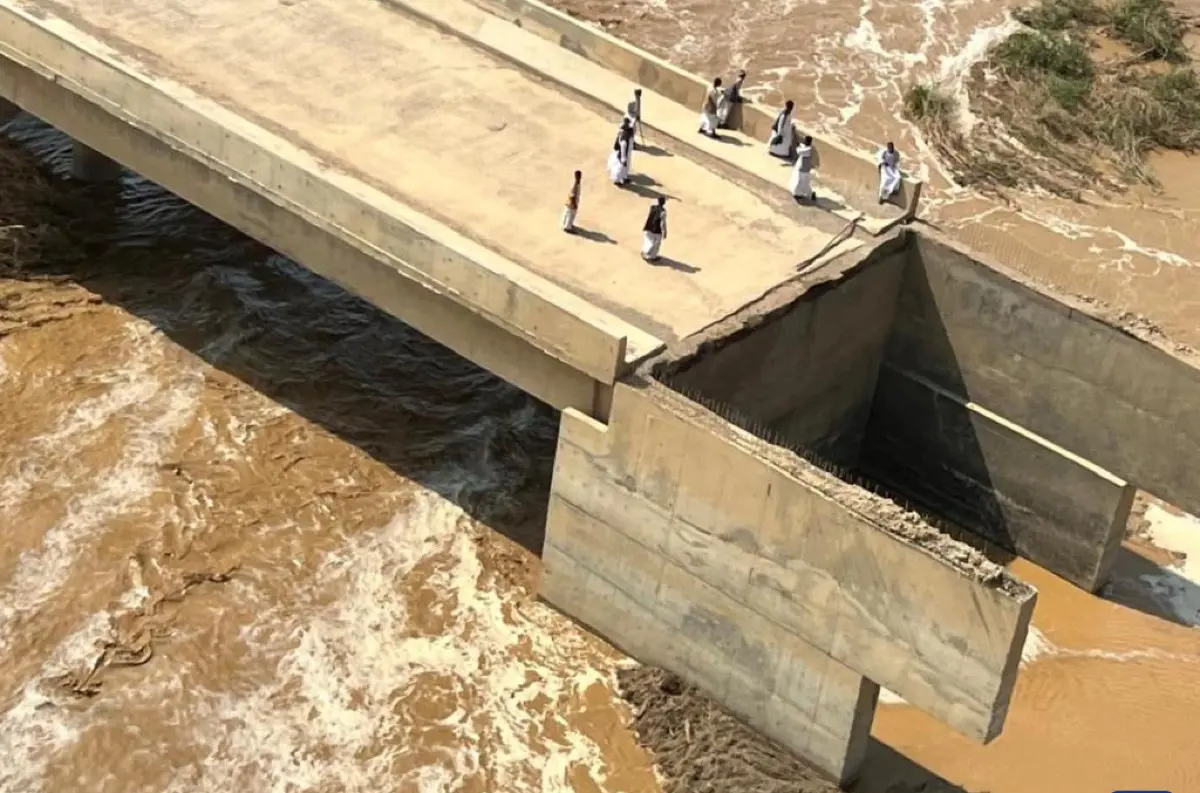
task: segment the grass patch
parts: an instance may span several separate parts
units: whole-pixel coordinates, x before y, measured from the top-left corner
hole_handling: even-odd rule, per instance
[[[1122,189],[1132,183],[1156,183],[1146,164],[1146,155],[1157,149],[1200,152],[1200,82],[1182,38],[1186,28],[1164,0],[1114,0],[1105,6],[1093,0],[1043,0],[1040,4],[1017,11],[1015,17],[1026,26],[993,48],[987,59],[972,70],[968,84],[972,115],[980,121],[974,130],[957,130],[955,101],[942,87],[927,83],[911,86],[905,95],[904,115],[919,126],[963,182],[994,186],[1035,185],[1059,194],[1077,196],[1083,189],[1107,188]],[[1105,37],[1127,44],[1134,57],[1097,59],[1094,43]]]
[[[1105,11],[1093,0],[1057,0],[1053,2],[1044,2],[1036,6],[1020,9],[1014,12],[1014,16],[1018,21],[1035,30],[1043,32],[1059,32],[1086,26],[1092,27],[1104,24],[1107,20]]]
[[[1163,0],[1118,0],[1108,11],[1110,29],[1114,37],[1130,46],[1144,58],[1154,60],[1164,60],[1181,64],[1189,59],[1183,39],[1187,27],[1172,12]]]
[[[999,44],[991,55],[994,63],[1010,77],[1023,78],[1026,72],[1035,72],[1064,79],[1090,81],[1094,72],[1094,66],[1087,47],[1083,42],[1067,34],[1051,35],[1034,31],[1016,33]]]
[[[904,100],[904,111],[907,118],[926,123],[946,124],[955,107],[952,99],[935,85],[930,83],[922,83],[913,86],[907,91]]]

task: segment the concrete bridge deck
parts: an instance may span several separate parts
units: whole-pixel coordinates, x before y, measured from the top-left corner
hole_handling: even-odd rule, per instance
[[[476,46],[370,0],[5,0],[3,40],[10,74],[0,92],[77,138],[374,300],[370,285],[285,245],[271,229],[248,229],[224,207],[228,198],[191,196],[178,163],[156,168],[112,131],[101,132],[93,118],[54,118],[64,101],[47,101],[46,92],[63,88],[125,117],[124,122],[214,165],[235,182],[246,176],[254,189],[329,221],[404,261],[412,278],[487,317],[505,310],[474,295],[514,289],[534,292],[565,317],[552,322],[533,313],[508,323],[537,347],[603,384],[665,341],[686,336],[724,317],[793,275],[798,264],[821,254],[842,225],[839,218],[811,209],[807,226],[678,151],[637,152],[633,165],[641,182],[624,191],[608,183],[603,167],[616,129],[612,118]],[[670,232],[661,265],[649,266],[638,257],[641,224],[653,196],[670,197]],[[419,212],[422,227],[460,255],[457,280],[449,279],[435,254],[417,252],[402,245],[393,224],[412,226]],[[574,169],[585,172],[580,236],[561,234],[557,219]],[[599,326],[609,338],[626,340],[612,373],[570,351],[598,346],[580,337]],[[554,404],[591,410],[585,389],[533,386],[482,360],[478,361]],[[473,353],[431,324],[420,328],[472,358]],[[13,73],[14,63],[50,79],[54,89]],[[501,269],[507,282],[493,289],[485,285]],[[831,250],[833,255],[859,245],[850,239]],[[477,256],[453,240],[475,242]],[[282,174],[300,168],[303,178],[293,181]]]

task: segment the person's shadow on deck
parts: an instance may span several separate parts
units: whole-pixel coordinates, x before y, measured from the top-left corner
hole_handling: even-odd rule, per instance
[[[605,244],[616,244],[616,240],[603,232],[576,226],[573,231],[573,235],[593,242]]]
[[[656,261],[646,262],[652,266],[661,267],[665,267],[689,274],[700,272],[701,268],[691,265],[670,257],[664,256],[660,256]]]

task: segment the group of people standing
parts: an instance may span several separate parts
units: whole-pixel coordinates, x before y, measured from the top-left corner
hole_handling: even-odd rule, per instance
[[[771,129],[771,136],[768,141],[768,150],[771,155],[794,162],[788,188],[796,200],[816,201],[816,194],[812,188],[812,170],[815,165],[816,154],[811,135],[805,135],[797,144],[792,114],[796,105],[789,99],[776,117]],[[890,140],[877,154],[876,161],[879,177],[878,202],[882,204],[895,197],[901,188],[902,176],[899,167],[900,155]]]
[[[805,135],[798,142],[792,115],[796,104],[789,99],[775,118],[767,144],[770,155],[793,162],[788,188],[796,201],[816,201],[817,197],[812,185],[812,172],[817,162],[812,135]],[[642,89],[637,88],[627,106],[607,161],[609,181],[621,188],[629,183],[633,156],[639,134],[644,138],[642,127]],[[743,101],[742,92],[747,72],[740,70],[730,85],[725,87],[721,78],[716,78],[705,95],[701,108],[698,133],[718,139],[718,129],[727,126],[732,109]],[[659,260],[661,246],[667,235],[665,197],[659,196],[651,206],[643,226],[642,259],[651,262]],[[879,178],[879,203],[883,204],[898,193],[901,185],[900,156],[890,140],[876,155]],[[582,172],[577,170],[562,215],[562,229],[568,233],[575,233],[575,222],[580,205]]]
[[[633,99],[628,105],[608,158],[607,169],[610,181],[617,186],[626,186],[630,180],[632,157],[636,147],[636,137],[641,130],[641,103],[642,89],[635,89]],[[643,226],[643,242],[640,254],[645,261],[656,262],[661,258],[661,246],[667,235],[666,197],[659,196],[651,206]],[[583,172],[576,170],[563,212],[561,224],[564,232],[572,233],[576,232],[575,224],[580,204]]]

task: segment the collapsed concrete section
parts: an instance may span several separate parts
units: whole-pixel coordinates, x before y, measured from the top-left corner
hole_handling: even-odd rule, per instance
[[[662,665],[705,688],[725,706],[844,783],[854,776],[862,759],[880,685],[970,736],[989,741],[1002,729],[1036,593],[942,528],[987,548],[1019,553],[1091,591],[1104,583],[1121,540],[1137,484],[1185,503],[1196,495],[1161,457],[1195,460],[1198,422],[1188,415],[1195,369],[960,252],[935,237],[904,230],[864,251],[854,251],[682,342],[617,384],[607,426],[570,409],[563,414],[546,537],[544,596],[636,657]],[[1142,381],[1106,388],[1118,364],[1138,373]],[[1096,415],[1110,420],[1089,437],[1084,430]],[[918,505],[922,515],[900,506],[881,491]],[[1178,423],[1175,438],[1160,431],[1168,417]],[[1116,474],[1088,459],[1091,454],[1114,466]]]
[[[945,537],[914,514],[735,427],[717,415],[648,378],[637,377],[618,384],[608,427],[570,409],[563,413],[544,551],[543,596],[635,657],[664,666],[702,686],[730,710],[845,784],[857,774],[865,752],[880,684],[968,735],[990,741],[1003,726],[1036,594],[968,547]]]
[[[869,250],[843,258],[824,283],[796,287],[793,295],[733,317],[656,366],[655,373],[677,389],[727,407],[749,428],[911,501],[988,546],[1024,556],[1091,592],[1105,584],[1118,550],[1137,485],[1185,508],[1194,497],[1174,459],[1193,462],[1200,451],[1200,419],[1186,393],[1200,393],[1196,369],[965,254],[931,235],[905,231]],[[1117,382],[1117,367],[1140,375],[1138,383]]]

